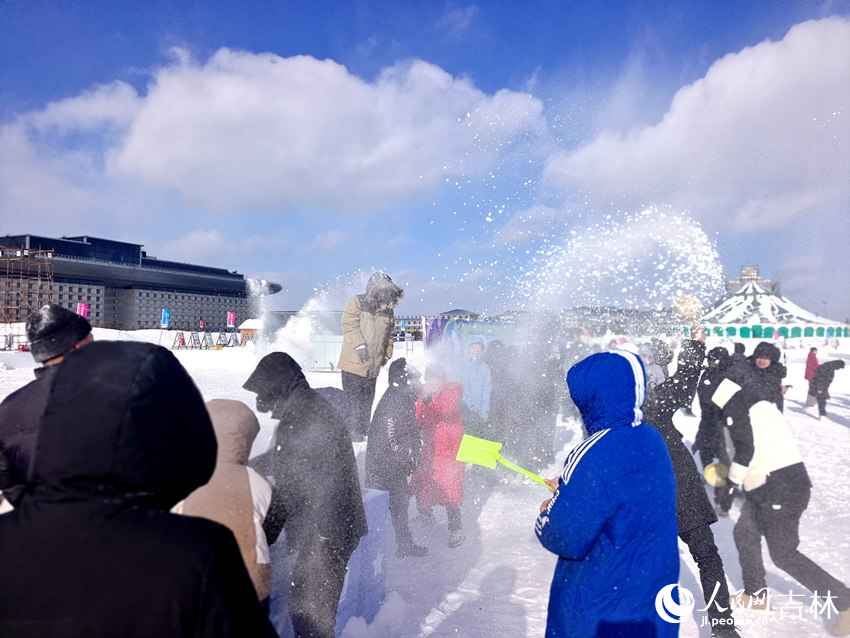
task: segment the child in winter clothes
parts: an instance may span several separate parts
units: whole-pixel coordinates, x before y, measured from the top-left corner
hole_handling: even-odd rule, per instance
[[[424,517],[432,516],[432,506],[437,505],[446,507],[448,517],[449,547],[457,547],[463,540],[461,513],[463,495],[464,465],[455,459],[464,433],[461,405],[463,392],[460,382],[449,382],[442,367],[430,364],[425,371],[424,396],[417,400],[416,415],[423,442],[420,465],[410,482],[410,492],[416,495],[418,509]]]
[[[483,337],[479,335],[472,335],[468,342],[468,357],[463,359],[459,365],[455,379],[463,385],[463,414],[465,431],[476,436],[486,436],[485,425],[489,416],[492,386],[491,371],[489,364],[482,358],[485,352],[485,342]]]
[[[379,401],[370,425],[365,460],[365,483],[367,487],[389,492],[390,514],[396,537],[397,556],[427,556],[428,548],[414,544],[409,527],[408,514],[409,499],[408,478],[418,466],[421,442],[416,420],[416,408],[419,391],[421,387],[416,370],[407,366],[406,358],[399,358],[391,363],[388,370],[389,386]]]
[[[272,490],[270,484],[247,464],[252,445],[259,431],[259,423],[252,410],[241,401],[217,399],[206,403],[215,432],[218,448],[215,470],[209,482],[192,493],[174,510],[185,515],[198,516],[219,522],[233,531],[260,601],[267,605],[270,591],[270,569],[269,548],[262,526],[270,503]]]

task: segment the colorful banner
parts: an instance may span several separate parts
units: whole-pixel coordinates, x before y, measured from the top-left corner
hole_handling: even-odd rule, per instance
[[[80,301],[77,305],[76,313],[81,317],[88,318],[89,314],[89,304],[81,302]]]
[[[163,308],[161,318],[161,328],[165,329],[169,327],[170,321],[170,309],[166,308]]]
[[[227,328],[234,328],[236,325],[236,313],[228,310],[227,315]]]

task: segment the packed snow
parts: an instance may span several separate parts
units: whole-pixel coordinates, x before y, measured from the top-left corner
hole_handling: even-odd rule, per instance
[[[376,617],[368,625],[362,617],[350,620],[341,635],[346,638],[375,638],[391,636],[461,636],[467,638],[501,636],[543,636],[545,627],[548,590],[556,559],[539,545],[533,530],[539,507],[548,494],[544,487],[498,467],[500,482],[490,494],[466,490],[463,515],[466,538],[460,548],[448,549],[445,510],[436,509],[437,521],[429,527],[415,519],[415,505],[411,503],[412,530],[416,541],[430,547],[430,555],[423,558],[396,558],[392,538],[386,556],[387,597]],[[785,414],[795,434],[814,485],[811,502],[801,522],[801,550],[842,581],[850,583],[850,509],[846,501],[850,479],[850,370],[839,371],[830,389],[829,424],[818,421],[815,408],[805,408],[806,383],[802,378],[808,346],[790,343],[783,352],[788,370]],[[772,565],[764,550],[774,609],[768,612],[736,611],[736,618],[746,638],[795,638],[826,635],[833,621],[813,613],[811,593]],[[239,398],[253,408],[254,396],[240,387],[266,350],[251,345],[205,350],[174,350],[175,354],[192,375],[205,398]],[[697,604],[681,624],[681,637],[709,637],[695,567],[685,546],[680,544],[681,566],[680,585],[694,593]],[[27,352],[0,352],[0,399],[31,381],[35,364]],[[741,504],[737,500],[730,516],[712,526],[726,568],[731,591],[741,590],[741,577],[731,531]],[[559,420],[556,441],[558,461],[542,474],[555,477],[568,451],[582,438],[579,424]],[[96,339],[144,340],[170,347],[174,337],[159,331],[122,332],[94,329]],[[426,354],[421,343],[398,343],[394,357],[406,356],[414,365],[423,365]],[[254,447],[254,454],[265,451],[273,434],[274,424],[266,414],[258,414],[262,428]],[[819,344],[819,361],[850,357],[848,344]],[[306,371],[311,386],[341,386],[339,373]],[[695,435],[698,419],[679,412],[674,420],[689,445]],[[354,443],[355,448],[361,467],[366,443]],[[386,387],[385,372],[378,381],[378,394]],[[748,342],[749,353],[757,341]],[[720,343],[709,339],[709,348]]]

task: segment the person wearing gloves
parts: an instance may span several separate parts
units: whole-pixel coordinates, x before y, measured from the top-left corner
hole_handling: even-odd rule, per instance
[[[0,492],[13,506],[17,506],[25,494],[28,476],[39,428],[39,419],[45,407],[51,380],[65,355],[92,342],[92,329],[87,319],[53,303],[44,305],[30,315],[26,324],[26,330],[32,357],[42,366],[35,369],[35,380],[11,394],[0,405]]]
[[[347,416],[351,421],[349,428],[354,438],[360,440],[367,436],[375,394],[376,383],[380,370],[392,356],[393,348],[394,308],[403,296],[403,290],[395,284],[389,276],[381,272],[375,272],[370,276],[364,294],[355,295],[346,302],[341,319],[343,338],[338,366],[347,403]]]
[[[736,597],[742,606],[769,609],[769,599],[761,550],[761,538],[765,538],[771,559],[776,567],[784,571],[819,597],[829,596],[839,616],[831,632],[836,636],[850,636],[850,589],[799,551],[799,523],[810,499],[812,484],[790,428],[778,407],[741,369],[733,366],[711,397],[730,424],[729,429],[735,449],[725,491],[730,495],[739,487],[743,488],[745,497],[733,534],[743,578],[744,592]]]
[[[678,625],[663,620],[656,611],[655,599],[663,588],[677,584],[679,577],[675,479],[669,453],[660,433],[641,419],[646,382],[640,357],[626,350],[596,353],[573,365],[566,376],[570,394],[582,417],[587,436],[568,454],[561,477],[549,481],[555,491],[550,500],[543,502],[534,530],[542,545],[558,557],[550,591],[546,632],[547,638],[589,638],[608,635],[670,637],[678,635]]]
[[[36,446],[28,493],[17,509],[0,517],[0,636],[7,638],[42,636],[61,638],[92,636],[155,636],[163,638],[193,638],[198,636],[271,638],[276,635],[257,598],[233,533],[226,527],[210,520],[171,514],[169,509],[211,478],[216,460],[216,438],[200,392],[173,354],[160,346],[137,342],[96,342],[67,355],[52,380]]]
[[[268,544],[275,543],[281,531],[285,531],[287,550],[293,555],[289,613],[296,638],[332,638],[349,559],[368,530],[353,448],[341,416],[320,394],[310,387],[299,364],[286,353],[272,352],[261,359],[242,387],[256,394],[256,407],[279,421],[268,461],[274,483],[271,503],[264,524]]]
[[[248,459],[253,442],[260,430],[257,418],[252,410],[242,402],[234,400],[214,399],[206,403],[215,433],[218,446],[215,469],[212,477],[207,483],[190,494],[174,511],[185,515],[198,516],[219,522],[231,529],[235,536],[258,597],[267,611],[271,578],[269,548],[262,525],[269,507],[272,489],[270,484],[252,468],[248,467]]]

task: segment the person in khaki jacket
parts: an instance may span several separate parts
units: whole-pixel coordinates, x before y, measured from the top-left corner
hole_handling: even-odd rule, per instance
[[[217,458],[214,472],[208,483],[192,492],[178,507],[179,513],[206,518],[228,526],[235,536],[258,597],[267,611],[270,592],[270,561],[268,544],[262,525],[270,504],[272,490],[270,484],[248,465],[249,453],[260,428],[257,418],[248,406],[237,400],[214,399],[206,403],[218,444]]]
[[[392,356],[393,348],[394,308],[403,296],[403,290],[393,282],[389,276],[381,272],[374,272],[369,279],[365,294],[358,294],[349,299],[344,308],[341,321],[343,340],[338,367],[341,371],[342,388],[346,396],[347,418],[352,436],[361,440],[367,435],[375,393],[377,378],[381,368]]]

